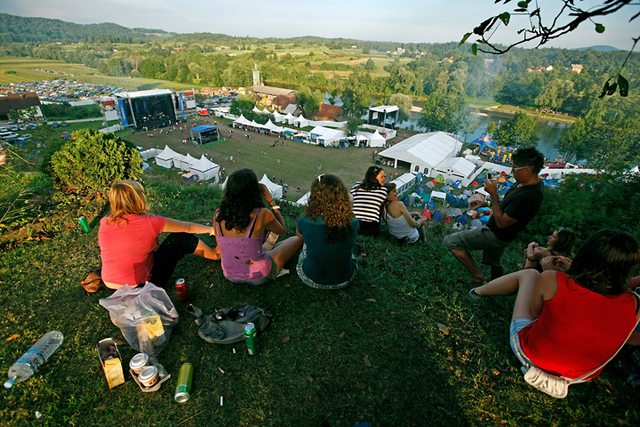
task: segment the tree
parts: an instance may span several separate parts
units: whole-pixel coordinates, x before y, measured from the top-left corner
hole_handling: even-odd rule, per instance
[[[537,48],[553,40],[572,32],[585,22],[590,22],[594,24],[594,30],[598,33],[605,33],[605,27],[600,23],[595,22],[594,18],[605,16],[615,13],[627,6],[633,6],[638,4],[630,0],[602,0],[601,4],[584,9],[576,5],[574,0],[561,0],[562,6],[552,19],[545,22],[551,22],[551,26],[543,24],[542,8],[538,7],[538,2],[534,2],[536,9],[528,9],[532,0],[524,0],[518,2],[513,14],[506,11],[485,20],[471,32],[465,34],[459,44],[464,44],[473,33],[480,37],[471,45],[472,53],[476,56],[478,50],[486,53],[497,54],[504,54],[514,47],[529,42],[537,42]],[[494,44],[489,41],[501,24],[508,27],[512,16],[526,16],[528,20],[528,28],[524,27],[518,30],[517,34],[521,36],[520,40],[503,47]],[[619,94],[624,97],[628,96],[629,82],[620,74],[640,39],[640,35],[638,38],[633,38],[633,44],[626,58],[620,67],[617,74],[609,78],[605,83],[600,97],[614,94],[619,87]],[[494,2],[506,4],[512,0],[497,0]],[[635,20],[640,14],[637,13],[630,18],[629,22]]]
[[[399,122],[401,123],[409,119],[412,105],[412,101],[410,97],[404,94],[400,93],[396,93],[390,97],[388,101],[388,105],[393,105],[398,106],[400,110],[399,115]]]
[[[320,110],[320,106],[323,99],[324,98],[321,92],[317,90],[318,91],[313,92],[306,86],[301,86],[295,95],[297,105],[301,108],[305,117],[312,118],[314,114]]]
[[[418,125],[436,131],[452,132],[456,130],[452,119],[456,111],[458,111],[463,104],[463,99],[459,96],[438,91],[428,96],[424,104],[420,119],[418,121]]]
[[[539,96],[535,100],[536,105],[542,108],[548,108],[556,110],[556,111],[560,109],[565,100],[569,98],[573,93],[574,84],[572,81],[559,79],[554,79],[545,86]]]
[[[375,63],[373,59],[371,58],[370,57],[364,65],[364,69],[368,71],[373,71],[375,68]]]
[[[459,109],[453,114],[452,121],[453,126],[458,134],[463,135],[463,143],[466,143],[468,136],[474,132],[480,126],[480,121],[477,114],[477,110],[468,105],[465,105]]]
[[[107,194],[112,183],[127,179],[137,179],[142,173],[142,158],[137,148],[132,144],[118,137],[112,133],[101,133],[95,130],[83,129],[73,133],[71,140],[64,144],[51,158],[51,169],[55,183],[65,192],[80,194]]]
[[[496,133],[496,139],[500,144],[518,148],[523,147],[536,147],[538,139],[535,132],[536,119],[524,113],[519,112],[514,115],[514,118],[501,126]]]

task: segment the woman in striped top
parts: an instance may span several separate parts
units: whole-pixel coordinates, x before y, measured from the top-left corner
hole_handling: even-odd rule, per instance
[[[367,171],[363,182],[359,182],[354,185],[351,190],[351,194],[353,198],[353,211],[360,224],[359,234],[368,235],[378,235],[380,228],[380,222],[381,208],[387,197],[387,190],[384,186],[386,180],[384,170],[378,166],[370,166]]]

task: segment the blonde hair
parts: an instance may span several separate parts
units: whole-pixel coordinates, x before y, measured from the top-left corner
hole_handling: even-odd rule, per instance
[[[111,211],[111,217],[109,222],[119,222],[119,220],[123,220],[128,223],[124,216],[132,214],[143,215],[147,213],[148,209],[147,201],[144,192],[143,186],[138,182],[130,180],[125,180],[112,184],[109,194],[109,200]]]

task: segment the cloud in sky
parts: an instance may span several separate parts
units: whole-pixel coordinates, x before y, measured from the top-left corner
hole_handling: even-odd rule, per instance
[[[380,41],[415,42],[436,43],[458,41],[484,19],[504,11],[512,11],[515,5],[495,5],[493,0],[338,0],[325,0],[321,2],[239,0],[232,2],[216,0],[185,0],[179,1],[157,0],[66,0],[60,3],[47,0],[5,0],[0,5],[0,12],[25,16],[53,18],[82,24],[111,22],[128,27],[155,28],[178,33],[206,32],[227,34],[232,36],[277,37],[285,38],[309,35],[330,38],[349,38]],[[630,6],[615,14],[597,20],[606,26],[605,34],[597,34],[592,23],[586,22],[576,31],[548,44],[547,46],[572,48],[596,45],[610,45],[627,50],[631,45],[631,37],[637,37],[638,20],[628,24],[629,17],[640,10],[639,6]],[[510,26],[497,32],[493,40],[504,43],[518,39],[516,32],[527,21],[517,21],[514,17]],[[539,0],[543,13],[557,10],[560,0]],[[581,7],[602,3],[594,0],[579,1]]]

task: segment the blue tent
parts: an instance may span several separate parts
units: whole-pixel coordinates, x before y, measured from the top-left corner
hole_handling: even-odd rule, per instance
[[[410,206],[410,200],[408,195],[406,196],[401,200],[404,205],[408,207]]]
[[[450,207],[454,207],[454,208],[458,207],[458,200],[454,195],[448,194],[446,197],[446,203],[448,203]]]
[[[444,221],[441,213],[439,210],[435,210],[432,216],[432,220],[440,222]]]
[[[488,133],[485,133],[485,134],[470,143],[471,144],[479,144],[480,146],[480,150],[481,152],[484,148],[486,146],[490,147],[497,151],[498,149],[495,143],[491,137]]]
[[[462,224],[460,225],[464,226],[467,224],[467,220],[465,216],[463,215],[458,215],[455,219],[456,222]]]

